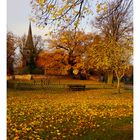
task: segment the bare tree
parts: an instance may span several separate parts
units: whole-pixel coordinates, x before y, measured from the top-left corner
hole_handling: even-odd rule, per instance
[[[133,13],[132,8],[133,10],[132,4],[132,0],[114,0],[112,1],[106,1],[106,4],[102,6],[104,6],[105,7],[100,9],[104,9],[99,11],[95,22],[92,22],[93,27],[94,26],[101,31],[101,33],[108,41],[111,38],[115,40],[115,41],[119,41],[124,38],[129,37],[131,35],[132,35],[133,24],[132,19],[133,21],[132,16]]]
[[[45,39],[44,41],[40,35],[38,36],[39,35],[34,35],[33,38],[34,46],[34,50],[37,57],[39,53],[44,49],[45,41]]]
[[[13,33],[12,32],[8,32],[7,35],[7,74],[13,74],[14,70],[14,66],[15,56],[16,45],[15,47],[16,39]]]
[[[44,45],[45,42],[42,38],[41,36],[34,35],[33,38],[34,45],[33,48],[34,46],[33,50],[33,54],[35,62],[36,62],[39,54],[44,48],[45,43]],[[24,54],[23,55],[23,50],[25,46],[27,37],[28,36],[24,34],[23,36],[18,39],[18,44],[20,52],[21,57],[20,55],[21,59],[22,58]],[[22,59],[21,60],[22,62]]]

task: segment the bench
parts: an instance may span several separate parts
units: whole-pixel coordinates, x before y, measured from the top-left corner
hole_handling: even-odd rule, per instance
[[[40,80],[35,80],[33,81],[34,85],[49,85],[50,83],[50,79],[42,79]]]
[[[73,91],[80,91],[85,90],[85,85],[75,84],[72,84],[68,85],[69,89]]]

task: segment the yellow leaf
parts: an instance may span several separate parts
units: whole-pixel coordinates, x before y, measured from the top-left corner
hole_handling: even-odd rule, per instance
[[[55,5],[52,4],[48,5],[48,10],[51,10],[54,6]]]
[[[46,1],[44,0],[37,0],[37,1],[40,5],[44,5],[42,4]]]
[[[99,12],[100,12],[101,8],[101,5],[99,4],[97,5],[96,6],[96,11]]]

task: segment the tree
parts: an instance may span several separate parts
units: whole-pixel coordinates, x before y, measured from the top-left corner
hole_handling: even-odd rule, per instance
[[[91,65],[95,67],[99,70],[103,70],[105,72],[110,71],[115,72],[115,74],[117,78],[117,85],[118,93],[120,93],[120,81],[123,76],[124,76],[125,72],[129,67],[130,66],[130,62],[132,55],[132,48],[131,43],[127,40],[124,39],[123,42],[118,42],[114,40],[109,40],[111,41],[106,44],[106,41],[99,39],[101,40],[97,42],[99,43],[93,44],[93,46],[87,51],[89,51],[87,59],[89,65]]]
[[[44,48],[44,44],[45,42],[40,35],[38,36],[39,35],[34,35],[33,38],[34,47],[34,51],[35,55],[34,53],[36,60],[38,55]],[[18,43],[21,55],[23,55],[23,49],[25,46],[27,38],[27,34],[26,36],[25,34],[19,38]]]
[[[76,74],[76,70],[78,74],[78,71],[82,68],[84,68],[84,61],[85,54],[87,47],[88,47],[92,44],[93,40],[93,34],[87,34],[82,31],[77,31],[77,32],[66,30],[61,32],[60,32],[52,37],[52,39],[48,40],[50,48],[62,50],[68,55],[67,59],[69,67],[68,74],[72,77]]]
[[[87,15],[90,13],[92,13],[92,9],[90,6],[92,5],[91,1],[85,0],[49,0],[31,0],[32,10],[32,20],[36,22],[38,26],[45,26],[49,24],[56,23],[57,29],[60,27],[64,28],[63,29],[71,25],[75,26],[75,28],[77,27],[80,21],[81,20]],[[61,23],[61,27],[60,25]]]
[[[52,52],[44,51],[41,52],[38,57],[37,64],[38,66],[43,68],[45,70],[45,74],[61,75],[66,75],[67,73],[68,68],[67,55],[64,51],[60,50],[56,50]]]
[[[15,55],[16,45],[15,47],[16,39],[14,35],[12,32],[8,32],[7,35],[7,74],[13,74],[14,72],[14,67]]]
[[[95,22],[96,23],[92,22],[93,26],[95,26],[107,40],[111,38],[115,40],[116,41],[120,41],[121,39],[129,37],[131,35],[132,35],[133,24],[132,21],[133,21],[132,16],[132,0],[114,0],[112,1],[106,1],[104,4],[100,5],[100,8],[98,8],[98,14],[96,18]]]
[[[106,43],[107,44],[112,40],[119,43],[123,41],[125,39],[130,39],[132,35],[132,0],[114,0],[112,1],[105,1],[105,2],[98,5],[97,8],[98,16],[97,14],[96,21],[91,23],[93,24],[92,25],[98,29],[104,38],[104,40]],[[112,83],[113,74],[111,69],[109,72],[108,70],[108,83]]]
[[[122,42],[120,43],[116,42],[112,42],[113,44],[112,43],[111,47],[114,48],[113,57],[112,61],[113,59],[112,67],[114,71],[117,78],[117,85],[118,93],[120,93],[120,82],[126,71],[127,70],[131,67],[129,67],[130,65],[130,60],[132,56],[132,45],[131,47],[129,42]]]

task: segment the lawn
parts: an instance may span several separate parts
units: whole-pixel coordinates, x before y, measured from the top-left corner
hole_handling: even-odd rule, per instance
[[[131,90],[123,90],[121,94],[116,94],[116,92],[111,89],[99,89],[97,90],[89,90],[76,92],[64,91],[51,91],[51,92],[43,90],[41,91],[22,91],[8,90],[7,97],[7,139],[10,140],[31,140],[93,140],[133,140],[133,96]]]

